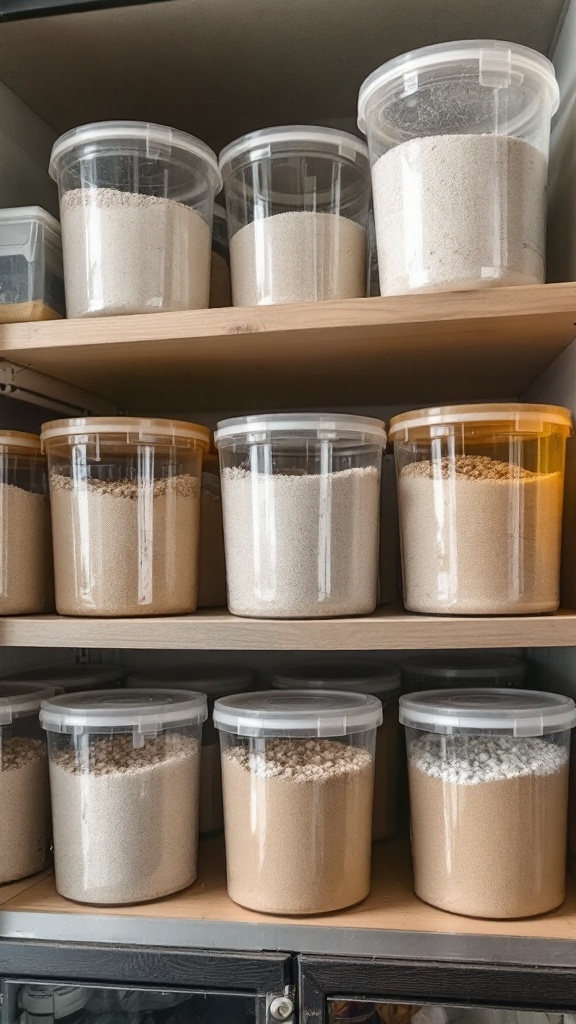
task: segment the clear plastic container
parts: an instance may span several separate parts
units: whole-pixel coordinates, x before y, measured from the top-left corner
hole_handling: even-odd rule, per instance
[[[168,420],[110,417],[53,421],[42,427],[42,442],[48,458],[52,515],[57,610],[61,614],[95,616],[130,616],[192,613],[196,608],[197,594],[201,475],[202,454],[210,444],[210,431],[196,424]]]
[[[199,829],[201,835],[220,833],[224,827],[223,812],[220,746],[217,732],[212,721],[213,704],[217,698],[254,689],[255,679],[253,670],[237,667],[191,665],[185,667],[134,673],[127,680],[127,687],[192,689],[206,694],[208,703],[208,718],[203,728],[201,752]]]
[[[120,689],[66,695],[43,701],[40,720],[48,736],[57,891],[64,897],[84,903],[108,905],[145,902],[178,891],[193,883],[197,872],[197,855],[201,730],[208,713],[205,694],[176,690]]]
[[[214,204],[212,232],[212,246],[210,284],[210,297],[209,304],[210,308],[227,307],[232,306],[229,245],[226,215],[226,211],[220,204]]]
[[[240,417],[220,422],[214,439],[220,454],[229,611],[237,615],[272,618],[307,618],[372,613],[377,600],[381,458],[387,437],[381,420],[343,414],[303,413]]]
[[[8,323],[56,319],[65,316],[64,288],[60,223],[39,206],[0,209],[0,323]]]
[[[406,659],[401,662],[402,684],[403,692],[444,689],[451,687],[461,688],[472,687],[523,688],[526,682],[527,663],[519,658],[480,651],[475,651],[444,653],[430,653]]]
[[[453,913],[486,918],[519,918],[544,913],[561,905],[565,894],[565,876],[570,731],[576,722],[575,702],[560,695],[523,690],[477,688],[441,690],[414,693],[400,698],[400,721],[406,726],[415,892],[422,900]]]
[[[214,198],[222,184],[215,154],[203,142],[184,132],[160,125],[131,121],[102,121],[73,129],[55,141],[49,171],[59,188],[67,311],[69,318],[207,308],[209,302],[212,216]]]
[[[8,675],[1,677],[0,682],[35,682],[38,686],[54,688],[55,692],[78,692],[112,687],[123,683],[126,678],[126,670],[123,666],[114,664],[89,664],[83,665],[53,664],[17,672],[13,672]]]
[[[33,684],[17,683],[0,680],[0,884],[8,883],[35,873],[43,869],[49,861],[50,825],[50,810],[46,743],[38,718],[41,701],[54,695],[54,689]]]
[[[364,142],[345,132],[323,127],[292,125],[253,132],[233,142],[221,152],[219,161],[224,181],[229,234],[233,301],[235,306],[312,301],[358,297],[366,295],[367,222],[370,193],[370,171],[367,148]]]
[[[378,841],[392,836],[396,830],[399,751],[398,700],[400,689],[400,671],[395,666],[368,662],[338,660],[316,664],[312,663],[287,666],[275,671],[272,678],[272,686],[276,689],[307,690],[335,690],[371,694],[382,702],[383,721],[376,734],[373,816],[372,823],[372,840]]]
[[[388,433],[394,442],[398,484],[405,607],[411,611],[450,614],[530,614],[554,611],[559,607],[560,555],[566,438],[572,432],[570,410],[548,405],[496,404],[441,407],[405,413],[392,419]]]
[[[40,439],[37,435],[11,430],[0,430],[0,615],[35,614],[52,611],[54,603],[50,516],[46,460],[41,451]]]
[[[214,450],[204,454],[202,466],[201,493],[199,571],[198,582],[198,608],[226,607],[226,571],[221,486],[218,456]]]
[[[233,901],[252,910],[278,914],[313,914],[337,910],[357,903],[369,894],[370,884],[372,803],[376,728],[383,723],[381,702],[373,696],[332,691],[266,691],[220,699],[215,703],[214,722],[221,739],[228,892]]]
[[[542,283],[545,275],[546,211],[550,121],[559,104],[559,91],[552,63],[537,52],[517,44],[492,40],[464,40],[433,45],[399,56],[373,72],[360,88],[357,122],[369,141],[381,291],[382,295]]]

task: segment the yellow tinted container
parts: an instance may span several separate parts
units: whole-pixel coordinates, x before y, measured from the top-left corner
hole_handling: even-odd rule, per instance
[[[389,436],[394,442],[398,484],[405,607],[411,611],[450,614],[528,614],[555,611],[559,604],[560,551],[566,438],[572,431],[570,410],[549,405],[492,404],[432,408],[403,414],[392,419]]]

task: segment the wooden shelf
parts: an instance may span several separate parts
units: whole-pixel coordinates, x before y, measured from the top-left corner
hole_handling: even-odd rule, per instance
[[[197,412],[208,410],[248,411],[268,408],[436,403],[477,399],[504,399],[521,395],[576,336],[576,283],[504,289],[248,308],[235,308],[0,326],[0,357],[93,392],[134,413],[156,413],[163,409]]]

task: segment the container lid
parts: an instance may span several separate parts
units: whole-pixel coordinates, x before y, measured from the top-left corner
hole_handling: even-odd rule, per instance
[[[85,1006],[91,994],[90,989],[77,986],[29,984],[22,987],[18,994],[18,1003],[21,1008],[38,1017],[49,1016],[56,1020],[64,1018],[77,1012]]]
[[[368,731],[377,728],[383,721],[381,701],[374,696],[357,693],[319,690],[305,692],[272,690],[220,698],[216,701],[213,716],[214,725],[222,731],[248,737],[269,736],[340,736]]]
[[[11,447],[34,450],[39,456],[41,453],[41,441],[40,436],[35,434],[13,430],[8,430],[0,429],[0,446]]]
[[[284,152],[323,152],[351,161],[365,164],[369,169],[369,157],[366,143],[352,134],[333,128],[305,125],[287,125],[258,130],[242,136],[225,147],[220,153],[219,164],[221,172],[225,175],[235,161],[250,162],[263,159]]]
[[[127,687],[150,688],[158,688],[191,689],[204,693],[211,698],[245,691],[254,685],[254,671],[241,667],[223,667],[190,665],[182,667],[165,669],[156,669],[131,674],[127,681]]]
[[[151,442],[173,444],[179,441],[189,442],[194,441],[205,450],[209,449],[211,441],[211,433],[208,428],[194,423],[164,419],[154,419],[134,417],[85,417],[52,421],[42,424],[41,443],[57,438],[64,438],[69,436],[114,434],[119,435],[126,434],[126,443]]]
[[[124,120],[91,123],[72,129],[58,138],[53,146],[50,159],[49,172],[53,180],[57,179],[57,165],[65,153],[79,146],[85,147],[106,142],[144,142],[146,146],[146,155],[150,158],[164,158],[180,153],[192,156],[205,161],[217,192],[222,188],[222,182],[216,155],[204,142],[185,132],[162,125],[144,122]]]
[[[409,440],[409,431],[424,428],[430,431],[429,437],[440,437],[450,433],[450,428],[463,424],[501,424],[514,433],[523,433],[530,434],[539,433],[551,425],[560,426],[568,436],[572,431],[572,419],[570,410],[559,406],[536,404],[510,403],[491,403],[434,407],[403,413],[392,418],[389,425],[389,438],[394,441]]]
[[[395,666],[368,662],[332,661],[313,664],[301,663],[279,669],[274,672],[272,680],[273,687],[279,689],[321,689],[365,693],[380,696],[399,689],[401,678],[399,669]]]
[[[576,723],[576,707],[573,699],[560,695],[539,691],[487,688],[470,688],[417,692],[400,697],[400,722],[406,726],[430,732],[448,734],[461,731],[493,731],[518,736],[539,736],[571,729]]]
[[[207,717],[207,702],[204,694],[191,691],[142,689],[135,690],[117,689],[113,690],[99,690],[56,697],[42,702],[40,721],[44,729],[51,732],[76,734],[85,731],[106,731],[121,728],[131,729],[136,733],[154,733],[165,726],[181,726],[203,723]]]
[[[265,443],[273,439],[313,436],[319,440],[348,440],[386,446],[386,433],[383,421],[373,418],[349,414],[331,413],[279,413],[275,414],[254,415],[230,418],[219,422],[214,437],[215,445],[219,447],[239,441],[245,444]]]
[[[20,223],[37,222],[50,229],[59,236],[61,236],[61,229],[59,221],[42,208],[38,206],[25,206],[27,207],[8,208],[0,209],[0,225],[7,223]]]
[[[17,718],[37,713],[41,706],[42,702],[54,695],[54,688],[49,686],[43,687],[33,683],[16,682],[0,680],[0,726],[11,724]]]
[[[365,80],[360,89],[358,103],[358,127],[366,134],[368,107],[375,93],[384,87],[388,87],[399,78],[409,79],[412,93],[417,90],[417,75],[444,65],[459,65],[465,61],[478,60],[480,83],[485,74],[487,86],[494,81],[494,75],[504,76],[504,81],[520,76],[520,81],[530,80],[548,93],[552,115],[559,107],[559,88],[552,63],[540,53],[523,45],[497,40],[465,40],[440,43],[424,47],[399,56],[379,67]]]
[[[126,669],[119,665],[110,664],[64,665],[53,664],[6,675],[0,678],[0,682],[12,681],[16,682],[25,681],[35,682],[43,686],[48,685],[69,692],[74,692],[89,689],[103,688],[124,680],[126,676]]]
[[[500,683],[512,680],[520,684],[524,680],[526,672],[526,663],[515,657],[477,651],[475,652],[457,652],[449,654],[430,654],[408,658],[401,663],[401,669],[408,677],[429,678],[436,681],[438,686],[454,681],[479,680],[494,680]]]

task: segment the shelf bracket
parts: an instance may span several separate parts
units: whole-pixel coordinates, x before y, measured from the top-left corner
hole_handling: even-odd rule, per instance
[[[52,377],[5,360],[0,360],[0,394],[5,396],[36,405],[71,416],[80,416],[93,414],[102,415],[117,415],[122,411],[115,403]]]

